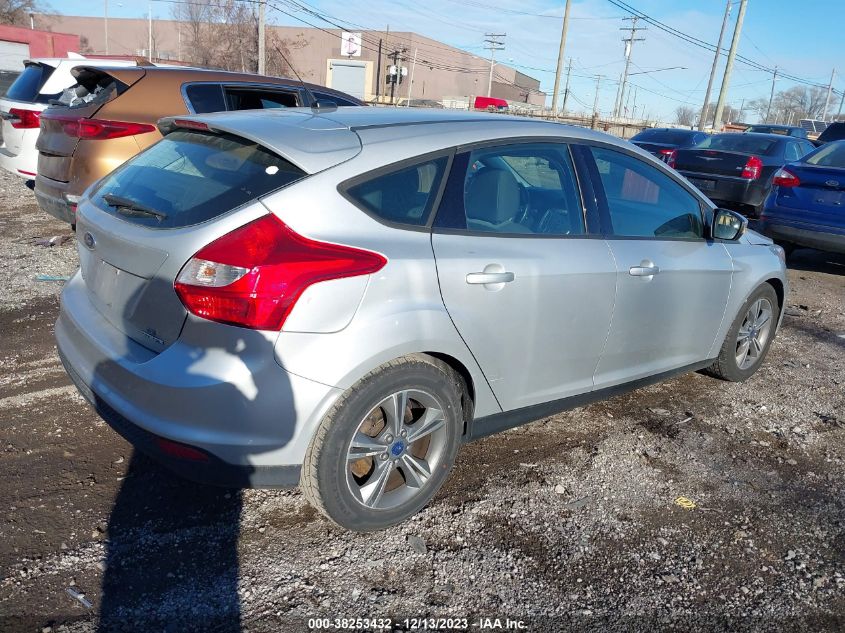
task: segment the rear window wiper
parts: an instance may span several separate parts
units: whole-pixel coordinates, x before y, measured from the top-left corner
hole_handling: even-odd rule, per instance
[[[108,205],[116,208],[121,213],[155,217],[160,221],[167,218],[167,214],[142,204],[131,199],[109,193],[103,195],[103,199]]]

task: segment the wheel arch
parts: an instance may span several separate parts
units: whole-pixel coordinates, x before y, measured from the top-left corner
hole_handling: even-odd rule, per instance
[[[461,377],[465,387],[465,391],[461,399],[463,408],[464,426],[462,435],[466,435],[469,427],[469,422],[473,419],[476,399],[475,384],[471,373],[467,367],[458,359],[448,354],[434,351],[427,351],[422,354],[435,358],[446,364]]]

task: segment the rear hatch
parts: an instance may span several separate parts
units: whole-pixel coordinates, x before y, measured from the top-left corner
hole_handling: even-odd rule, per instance
[[[794,219],[803,223],[838,227],[840,230],[845,229],[845,168],[813,165],[803,162],[786,165],[786,169],[800,180],[800,186],[778,189],[778,203],[781,208],[786,207],[794,209]]]
[[[99,68],[80,66],[71,70],[79,83],[65,91],[60,98],[61,105],[52,106],[41,115],[41,130],[36,146],[39,151],[38,171],[39,175],[60,182],[68,182],[72,163],[72,158],[79,141],[79,121],[92,118],[102,107],[122,94],[144,77],[145,69],[138,67],[116,68]]]
[[[283,157],[284,150],[270,149],[258,142],[258,134],[236,135],[233,131],[188,129],[171,125],[163,140],[145,150],[105,177],[79,208],[77,229],[81,271],[91,303],[118,331],[154,352],[161,352],[178,338],[188,314],[174,288],[174,281],[185,263],[210,242],[269,212],[257,199],[308,176],[308,170]],[[344,129],[335,131],[340,144],[360,152],[360,142],[354,132]],[[349,157],[340,152],[322,157],[326,168]],[[312,136],[300,136],[294,130],[290,136],[292,145],[299,138],[314,145]],[[178,125],[200,125],[193,120],[178,120]]]
[[[56,68],[44,62],[26,61],[24,70],[11,85],[5,95],[0,101],[0,134],[2,134],[2,146],[8,154],[15,156],[20,153],[24,138],[30,135],[37,136],[39,126],[38,116],[47,106],[47,99],[41,98],[40,91]]]

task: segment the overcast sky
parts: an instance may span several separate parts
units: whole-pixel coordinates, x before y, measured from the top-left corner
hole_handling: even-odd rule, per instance
[[[308,0],[308,5],[334,21],[357,28],[413,31],[486,57],[488,53],[483,48],[484,32],[507,33],[504,49],[497,58],[540,80],[542,89],[552,91],[561,28],[564,0],[391,0]],[[817,0],[801,3],[784,0],[749,0],[739,53],[767,67],[779,66],[787,73],[826,85],[834,65],[845,57],[845,40],[840,32],[845,21],[845,3],[840,0]],[[632,82],[637,88],[637,106],[653,117],[669,120],[678,104],[701,108],[713,54],[650,26],[636,35],[646,40],[634,44],[630,73]],[[565,57],[573,57],[570,109],[591,109],[595,92],[595,74],[603,74],[606,79],[599,93],[599,108],[606,113],[612,109],[618,79],[625,61],[621,28],[631,24],[621,19],[630,15],[607,0],[573,0]],[[627,4],[672,27],[712,44],[717,40],[726,1],[722,0],[627,0]],[[727,102],[738,108],[745,101],[770,94],[771,74],[736,63]],[[113,17],[140,17],[152,7],[153,17],[170,18],[173,0],[110,0],[108,13]],[[268,21],[280,24],[303,24],[302,19],[328,29],[333,26],[280,0],[268,0]],[[53,0],[53,8],[69,15],[102,15],[103,3],[89,0]],[[735,1],[724,46],[728,46],[740,3]],[[446,52],[433,49],[419,52],[442,62]],[[835,80],[834,89],[845,90],[845,66],[842,77]],[[724,64],[722,59],[712,100],[716,98]],[[778,80],[777,89],[790,88],[795,82]],[[686,68],[652,73],[642,72],[676,66]],[[479,60],[477,70],[487,67],[485,61]],[[836,96],[832,108],[837,110],[840,100]]]

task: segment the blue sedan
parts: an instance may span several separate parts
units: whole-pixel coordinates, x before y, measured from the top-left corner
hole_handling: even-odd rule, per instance
[[[845,140],[826,144],[795,162],[789,163],[775,173],[772,183],[773,187],[765,202],[764,208],[760,216],[760,230],[782,245],[788,251],[798,246],[845,254]]]

